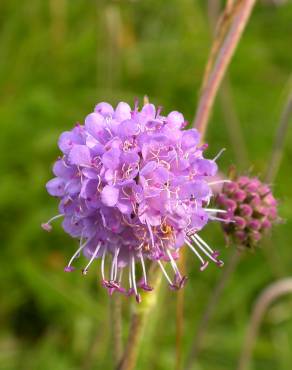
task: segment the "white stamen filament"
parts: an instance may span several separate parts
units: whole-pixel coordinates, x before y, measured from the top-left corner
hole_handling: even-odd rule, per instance
[[[147,286],[147,278],[145,264],[144,259],[142,253],[140,257],[142,268],[144,278],[144,282]]]
[[[222,148],[219,152],[213,159],[213,161],[216,161],[222,154],[226,149],[227,148]]]
[[[135,269],[135,259],[133,255],[131,260],[132,266],[132,279],[134,291],[136,296],[138,296],[137,288],[136,284]]]
[[[227,180],[220,180],[209,182],[208,181],[208,185],[215,185],[225,183],[230,183],[233,181],[229,180],[225,179]]]
[[[55,216],[50,219],[45,223],[48,224],[49,224],[55,220],[64,216],[64,214],[59,214]]]
[[[111,270],[111,280],[116,280],[117,274],[117,270],[118,270],[117,266],[118,256],[120,248],[117,248],[115,251],[115,252],[112,263]]]
[[[104,267],[105,263],[106,247],[104,247],[104,250],[102,255],[101,266],[101,272],[103,281],[105,281],[105,274]]]
[[[74,253],[69,262],[67,266],[67,267],[71,267],[71,265],[75,259],[76,259],[80,252],[81,252],[88,242],[88,239],[87,241],[80,245],[76,252]]]
[[[179,277],[180,279],[181,277],[181,275],[179,270],[174,259],[173,258],[169,250],[167,250],[167,255],[169,256],[171,265],[174,271]]]
[[[226,210],[218,209],[208,208],[204,208],[204,211],[208,212],[217,213],[227,213],[227,212]]]
[[[199,253],[190,242],[186,239],[185,240],[186,243],[189,247],[195,254],[200,261],[203,266],[204,264],[205,266],[206,262]]]
[[[86,266],[83,271],[84,274],[86,274],[90,265],[91,265],[93,261],[96,257],[101,246],[101,245],[99,242],[90,260]]]
[[[159,259],[157,262],[159,265],[163,273],[170,285],[174,285],[173,284],[166,271],[161,261]]]
[[[222,222],[227,223],[236,222],[233,220],[227,219],[223,219],[218,217],[212,216],[209,217],[210,219],[211,220]]]
[[[214,253],[213,249],[197,234],[193,234],[195,235],[191,236],[199,240],[199,242],[201,242],[207,249],[207,251],[208,249],[210,253]]]
[[[155,248],[154,237],[152,232],[151,227],[147,221],[146,220],[146,224],[148,228],[152,244],[153,249]]]
[[[132,284],[131,269],[131,265],[129,265],[129,271],[128,275],[129,281],[129,288],[132,289]]]
[[[211,260],[217,264],[219,261],[211,255],[208,251],[208,250],[213,252],[210,253],[214,253],[214,251],[208,246],[206,242],[205,242],[196,234],[190,238],[192,238],[192,239],[196,244],[205,254]]]

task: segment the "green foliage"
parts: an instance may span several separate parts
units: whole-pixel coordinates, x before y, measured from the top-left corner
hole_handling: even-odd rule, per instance
[[[56,212],[57,204],[45,191],[44,185],[51,176],[50,166],[58,154],[56,142],[59,134],[84,118],[97,101],[107,100],[114,104],[120,100],[132,102],[136,96],[142,100],[145,93],[156,104],[163,106],[165,110],[174,109],[182,111],[191,123],[194,114],[201,80],[211,41],[207,16],[206,1],[175,0],[163,1],[102,1],[34,0],[28,1],[2,0],[0,4],[0,111],[1,123],[0,146],[1,170],[0,193],[0,224],[1,238],[0,283],[1,298],[0,311],[0,370],[59,370],[88,369],[88,363],[94,364],[89,369],[109,369],[112,357],[109,330],[108,297],[98,281],[93,268],[85,278],[78,274],[63,274],[63,267],[75,249],[76,245],[57,225],[51,234],[44,233],[38,226]],[[292,3],[278,7],[258,4],[231,65],[229,74],[235,109],[241,122],[253,174],[265,176],[275,132],[285,97],[285,90],[291,71]],[[246,255],[223,293],[202,345],[203,351],[193,369],[235,369],[252,306],[258,294],[268,283],[291,272],[292,166],[292,138],[290,129],[286,139],[286,147],[279,174],[274,184],[274,192],[280,203],[280,214],[285,222],[275,227],[273,234],[255,254]],[[137,369],[173,369],[175,361],[175,317],[176,293],[164,289],[146,331]],[[254,369],[287,370],[291,368],[292,329],[291,300],[283,298],[269,313],[265,319],[254,353]],[[195,259],[189,258],[188,267],[189,281],[185,289],[185,307],[183,347],[185,356],[189,348],[212,288],[222,272],[213,266],[201,274]],[[236,148],[231,141],[218,99],[210,124],[207,138],[210,144],[209,156],[213,156],[223,147],[228,149],[220,161],[224,171],[235,162]],[[206,240],[222,249],[227,262],[231,251],[225,248],[219,226],[211,225],[204,233]],[[128,322],[128,302],[123,298],[123,318]],[[237,163],[240,170],[246,173],[249,169]]]

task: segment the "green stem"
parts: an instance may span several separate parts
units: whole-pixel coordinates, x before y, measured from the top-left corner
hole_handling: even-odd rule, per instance
[[[110,309],[111,313],[110,317],[112,329],[112,333],[113,353],[113,357],[114,369],[118,365],[121,359],[122,353],[122,328],[121,305],[121,296],[118,294],[116,294],[111,297],[110,298]]]
[[[248,21],[253,8],[255,4],[255,0],[237,0],[233,6],[234,11],[232,15],[232,22],[216,55],[214,62],[206,80],[198,105],[193,125],[195,127],[201,132],[202,138],[204,137],[212,108],[214,103],[214,101],[223,78],[233,56],[242,34]],[[210,58],[214,59],[212,53],[213,48],[212,47]],[[216,38],[213,43],[217,43]],[[226,4],[229,6],[230,2]]]
[[[280,297],[292,293],[292,278],[288,277],[274,282],[267,287],[259,296],[254,306],[248,326],[240,357],[239,362],[237,369],[239,370],[243,370],[247,369],[251,359],[254,345],[257,338],[260,327],[263,317],[268,309],[272,303]]]
[[[283,153],[284,146],[288,127],[291,120],[292,114],[292,92],[291,90],[288,97],[281,116],[277,130],[274,144],[271,157],[267,171],[266,178],[266,182],[270,182],[274,181],[279,169]]]
[[[191,369],[192,363],[196,360],[201,348],[202,341],[208,326],[210,319],[211,319],[221,294],[223,290],[236,268],[240,259],[240,253],[236,248],[228,263],[222,272],[221,278],[219,280],[211,294],[206,308],[202,317],[200,321],[196,335],[194,339],[191,347],[191,351],[188,359],[187,364],[185,369],[187,370]]]
[[[145,292],[141,293],[142,301],[139,305],[135,303],[134,309],[132,314],[130,328],[126,346],[121,360],[119,365],[117,366],[117,370],[134,370],[136,367],[137,358],[139,353],[142,337],[147,319],[151,310],[155,306],[157,299],[157,295],[159,290],[161,279],[161,272],[157,266],[152,265],[149,272],[149,283],[156,288],[151,292]]]
[[[144,330],[146,315],[140,312],[134,312],[131,319],[131,323],[128,341],[125,351],[125,354],[121,363],[118,367],[119,370],[131,370],[135,368],[142,336],[142,333]]]

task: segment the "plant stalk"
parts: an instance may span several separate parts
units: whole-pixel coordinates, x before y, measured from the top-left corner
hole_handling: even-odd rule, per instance
[[[219,43],[215,37],[213,45],[220,45],[220,47],[212,48],[209,60],[215,60],[211,64],[207,63],[208,72],[204,79],[203,90],[199,101],[197,110],[193,125],[201,132],[202,137],[204,137],[206,131],[209,118],[217,92],[227,69],[233,56],[242,34],[248,21],[253,8],[255,4],[255,0],[239,0],[234,3],[235,4],[228,2],[227,6],[232,9],[226,13],[231,16],[231,20],[228,19],[228,24],[230,21],[230,26],[227,31],[223,30],[224,37],[221,44],[222,34],[218,30]],[[226,27],[226,22],[222,22],[222,27]]]
[[[256,340],[263,317],[270,305],[277,299],[282,296],[287,294],[292,293],[292,278],[286,278],[275,282],[268,286],[260,295],[257,300],[253,310],[246,334],[237,370],[245,370],[250,362],[251,357],[253,348]]]
[[[184,329],[184,305],[185,293],[184,289],[180,289],[177,293],[176,308],[176,360],[175,369],[177,370],[181,370],[182,368],[183,339]],[[182,275],[185,275],[186,268],[185,263],[185,251],[184,249],[180,255],[179,266],[178,265],[180,272],[181,270]]]
[[[152,308],[156,305],[157,299],[158,294],[161,281],[161,272],[157,264],[152,264],[148,275],[150,284],[156,288],[151,292],[145,292],[141,293],[142,301],[139,305],[135,303],[133,310],[127,343],[121,360],[118,366],[117,365],[117,370],[134,370],[136,366],[137,359],[139,352],[141,346],[142,338],[147,320]]]
[[[240,254],[239,250],[235,249],[228,263],[225,267],[220,278],[210,296],[207,306],[199,323],[197,332],[192,344],[190,353],[185,370],[190,370],[193,363],[196,360],[201,348],[201,345],[205,334],[208,327],[209,322],[216,308],[220,296],[224,289],[226,285],[236,268],[240,260]]]
[[[277,130],[274,144],[269,165],[267,170],[266,181],[270,182],[274,181],[279,169],[283,153],[284,146],[287,132],[290,122],[292,118],[292,92],[291,90],[288,97],[281,116]]]
[[[114,368],[116,368],[119,363],[121,359],[122,353],[122,325],[121,302],[121,296],[118,294],[114,294],[110,299],[110,316],[112,331],[113,354],[113,358]]]

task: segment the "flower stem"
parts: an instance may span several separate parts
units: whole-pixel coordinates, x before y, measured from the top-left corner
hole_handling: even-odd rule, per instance
[[[242,370],[246,369],[250,361],[254,344],[257,337],[260,326],[262,319],[268,308],[275,300],[282,296],[292,292],[292,278],[286,278],[275,282],[268,286],[261,294],[257,300],[253,310],[246,334],[238,366],[238,370]]]
[[[114,369],[115,368],[116,368],[119,363],[121,359],[122,353],[122,328],[121,305],[121,296],[118,294],[116,294],[111,297],[110,298],[110,317],[112,329],[113,356]]]
[[[218,95],[222,111],[223,117],[230,140],[233,146],[234,152],[236,156],[236,162],[244,168],[247,166],[248,160],[247,150],[242,131],[241,127],[241,123],[235,108],[235,103],[233,97],[231,85],[230,80],[228,77],[228,73],[226,73],[219,90]],[[220,0],[208,0],[208,18],[210,25],[211,30],[215,38],[216,25],[218,21],[222,23],[223,22],[222,17],[220,21]],[[232,4],[230,1],[227,9],[231,9]],[[208,73],[206,67],[205,79],[207,79]],[[225,13],[227,12],[225,9]]]
[[[237,46],[247,23],[254,5],[255,5],[255,0],[238,0],[235,2],[227,2],[226,8],[222,18],[221,25],[219,23],[218,36],[214,41],[209,58],[206,69],[201,97],[200,97],[196,114],[193,125],[201,132],[203,138],[206,131],[208,121],[217,92]]]
[[[176,308],[176,362],[175,369],[177,370],[181,370],[182,368],[182,360],[183,344],[182,342],[184,330],[184,305],[185,293],[184,289],[180,289],[177,293]],[[182,275],[185,275],[185,250],[183,250],[180,256],[179,265],[179,270],[181,271]]]
[[[131,370],[135,368],[137,358],[141,339],[144,328],[145,321],[146,315],[136,312],[134,312],[131,319],[130,334],[129,332],[128,342],[125,350],[125,354],[121,363],[118,367],[119,370]]]
[[[283,110],[281,116],[277,130],[271,157],[267,171],[266,178],[266,182],[270,182],[274,181],[279,169],[283,153],[283,150],[287,132],[288,127],[291,120],[292,114],[292,89],[290,89],[290,92]]]
[[[145,292],[141,293],[142,297],[142,301],[139,305],[135,303],[131,319],[131,322],[126,346],[120,362],[118,366],[117,365],[117,370],[134,370],[136,366],[137,359],[147,318],[151,309],[155,306],[157,299],[157,294],[159,290],[161,279],[161,272],[157,265],[158,264],[152,264],[148,275],[149,283],[153,286],[155,286],[155,290],[151,292]]]
[[[209,298],[207,306],[200,321],[196,335],[194,339],[191,347],[191,351],[188,359],[187,364],[185,369],[187,370],[191,369],[192,363],[196,360],[201,348],[202,341],[210,320],[211,319],[218,302],[220,296],[226,284],[229,280],[236,268],[240,259],[240,252],[236,249],[233,253],[228,263],[224,269],[221,276]]]
[[[220,89],[219,93],[219,97],[224,120],[227,130],[236,158],[236,163],[240,165],[242,169],[247,167],[248,161],[248,157],[246,145],[243,136],[241,127],[241,123],[238,116],[235,108],[233,96],[230,81],[226,75]]]

